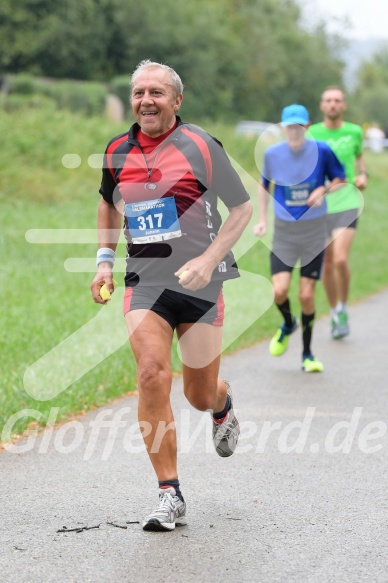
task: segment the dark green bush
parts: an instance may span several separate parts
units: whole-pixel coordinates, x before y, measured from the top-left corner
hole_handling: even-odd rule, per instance
[[[99,115],[104,113],[106,101],[107,91],[104,85],[98,83],[69,81],[65,80],[66,81],[47,82],[41,90],[47,97],[54,99],[60,109],[67,109],[74,112],[81,112],[87,115]]]
[[[110,92],[119,97],[122,102],[124,106],[124,109],[126,113],[130,110],[130,105],[129,101],[130,95],[130,86],[129,88],[130,80],[130,75],[123,75],[121,76],[117,76],[111,80],[109,84],[109,88]]]
[[[37,109],[53,110],[57,107],[55,101],[43,95],[37,94],[26,95],[24,94],[9,94],[3,96],[0,103],[2,108],[6,111],[11,112],[20,110],[24,108]]]
[[[39,92],[39,81],[34,77],[28,74],[23,74],[16,75],[6,75],[4,82],[4,90],[10,94],[31,95],[35,93]]]
[[[35,78],[25,74],[7,76],[5,82],[7,97],[4,101],[4,108],[14,110],[25,105],[35,107],[39,106],[41,98],[55,102],[58,108],[89,115],[102,115],[105,110],[107,93],[107,89],[105,85],[97,82],[89,82]],[[22,99],[23,95],[28,99]]]

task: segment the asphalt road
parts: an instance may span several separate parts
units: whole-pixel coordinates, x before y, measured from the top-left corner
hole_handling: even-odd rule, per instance
[[[267,341],[223,359],[222,374],[231,381],[242,432],[238,451],[230,459],[219,458],[212,448],[210,416],[190,409],[183,396],[180,376],[173,380],[173,403],[178,427],[180,479],[188,510],[188,525],[169,533],[142,532],[141,522],[157,502],[157,484],[136,428],[137,397],[129,397],[45,433],[32,440],[15,444],[14,451],[1,451],[0,579],[2,583],[86,583],[202,581],[221,582],[388,582],[388,539],[387,452],[388,290],[350,307],[351,336],[341,341],[330,340],[327,317],[318,320],[314,332],[314,349],[325,365],[325,373],[311,376],[300,371],[301,338],[298,332],[291,338],[289,350],[280,359],[269,356]]]

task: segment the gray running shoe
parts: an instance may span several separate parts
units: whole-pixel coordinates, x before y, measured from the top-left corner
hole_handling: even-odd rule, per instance
[[[187,525],[185,514],[186,514],[186,504],[177,496],[174,487],[164,488],[159,489],[159,506],[143,521],[143,530],[150,531],[169,531],[174,530],[176,526]]]
[[[240,429],[239,424],[233,409],[233,400],[232,405],[225,419],[222,423],[217,423],[212,416],[213,428],[213,441],[217,454],[222,457],[228,457],[232,455],[236,448],[240,433]],[[228,394],[232,401],[232,392],[228,382],[224,381],[226,385]]]
[[[331,331],[331,335],[333,339],[337,339],[338,337],[338,317],[337,315],[333,315],[330,320]]]
[[[333,339],[340,339],[348,335],[350,331],[348,323],[348,316],[346,312],[339,312],[337,315],[331,318],[331,331]]]

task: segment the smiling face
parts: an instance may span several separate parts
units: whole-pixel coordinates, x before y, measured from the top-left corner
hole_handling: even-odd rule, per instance
[[[179,110],[183,97],[181,93],[175,95],[169,72],[160,67],[149,67],[139,72],[133,80],[133,84],[131,96],[131,104],[133,113],[136,121],[140,126],[143,132],[150,137],[157,137],[165,133],[173,127],[176,121],[175,114]]]

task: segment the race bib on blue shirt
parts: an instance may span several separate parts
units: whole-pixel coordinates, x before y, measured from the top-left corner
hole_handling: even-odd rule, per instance
[[[130,203],[125,204],[125,214],[128,228],[133,243],[151,243],[170,239],[182,236],[176,205],[174,197],[167,197],[152,200]]]
[[[305,206],[306,202],[309,197],[311,193],[316,187],[316,182],[315,180],[311,182],[307,182],[296,185],[289,186],[285,186],[285,202],[286,206]]]

